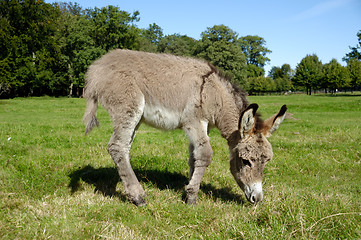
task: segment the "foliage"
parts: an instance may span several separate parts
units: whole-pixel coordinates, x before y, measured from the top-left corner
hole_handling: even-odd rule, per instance
[[[249,86],[248,85],[248,90],[250,94],[258,94],[268,92],[272,92],[276,90],[277,90],[275,81],[268,77],[260,76],[259,77],[255,77],[249,78],[248,82]]]
[[[72,89],[74,86],[77,90],[76,96],[80,96],[79,89],[84,88],[84,75],[88,66],[96,59],[106,52],[105,50],[95,44],[95,40],[91,37],[94,30],[94,27],[85,15],[81,13],[80,9],[77,10],[77,14],[73,14],[73,5],[65,5],[62,10],[64,12],[59,20],[63,23],[58,25],[62,27],[58,32],[57,36],[67,69],[65,76],[68,80],[70,89],[69,96],[72,97]]]
[[[346,54],[346,56],[342,59],[347,62],[351,60],[352,59],[361,60],[361,32],[360,30],[357,34],[358,40],[358,45],[355,47],[349,47],[351,51],[351,52]]]
[[[277,66],[272,67],[269,73],[269,77],[270,77],[275,80],[275,79],[280,78],[286,78],[290,80],[293,78],[294,72],[289,64],[285,64],[280,67],[275,67]]]
[[[197,47],[198,41],[192,38],[185,35],[174,34],[172,35],[168,35],[163,38],[159,41],[158,48],[158,52],[164,53],[168,53],[180,56],[190,56],[188,57],[194,56],[196,47]]]
[[[152,24],[150,24],[148,29],[143,30],[142,35],[152,43],[157,44],[158,44],[161,39],[163,38],[163,31],[161,27],[154,23]]]
[[[95,7],[94,9],[89,11],[87,15],[94,26],[94,31],[92,35],[94,39],[96,45],[99,46],[106,51],[117,48],[135,49],[137,45],[135,45],[138,34],[138,30],[132,23],[140,20],[138,17],[139,13],[140,12],[136,11],[132,14],[125,11],[122,11],[117,7],[110,5],[100,9]]]
[[[311,55],[308,55],[302,59],[300,63],[297,65],[295,75],[293,79],[295,84],[297,85],[306,87],[307,94],[311,94],[312,89],[317,89],[319,83],[323,76],[321,75],[323,74],[322,69],[322,62],[317,58],[319,57],[315,54]]]
[[[141,29],[140,32],[141,33],[138,39],[139,43],[138,44],[138,50],[149,52],[157,52],[157,47],[159,43],[159,42],[163,37],[163,31],[161,27],[154,23],[152,25],[151,23],[147,29]]]
[[[285,64],[280,67],[275,67],[277,66],[272,67],[269,73],[269,77],[273,79],[275,81],[276,89],[277,92],[285,92],[289,91],[293,89],[292,79],[294,75],[294,71],[291,68],[289,64]]]
[[[351,59],[348,62],[347,68],[348,68],[350,76],[351,82],[351,87],[356,88],[360,88],[361,86],[361,60]]]
[[[202,39],[198,46],[196,52],[197,56],[202,58],[210,62],[218,67],[223,70],[225,74],[239,84],[244,87],[246,84],[246,71],[245,73],[246,60],[244,55],[240,47],[236,43],[237,37],[237,33],[236,33],[228,27],[223,25],[216,25],[213,27],[208,29],[201,34]]]
[[[246,65],[247,78],[257,77],[262,76],[264,76],[265,72],[264,68],[262,68],[252,64],[248,65]]]
[[[1,55],[0,63],[1,71],[0,78],[2,89],[7,89],[5,95],[10,96],[15,94],[26,95],[38,95],[49,94],[53,95],[62,94],[61,86],[65,85],[64,78],[59,74],[65,67],[61,60],[62,56],[60,50],[54,37],[56,32],[57,22],[60,12],[52,6],[41,1],[22,0],[16,1],[0,1],[1,24],[0,29]]]
[[[332,59],[329,63],[324,65],[323,85],[329,87],[333,93],[336,89],[350,87],[350,79],[351,81],[347,68],[338,63],[336,59]]]
[[[267,164],[264,174],[264,200],[256,205],[249,204],[229,171],[228,147],[226,142],[214,128],[209,133],[213,150],[213,159],[203,179],[199,193],[199,203],[195,206],[187,206],[182,199],[188,176],[188,141],[182,131],[164,132],[142,125],[137,132],[131,152],[131,163],[147,194],[147,206],[139,208],[125,200],[123,187],[114,164],[107,152],[108,140],[112,133],[112,122],[104,108],[99,108],[97,116],[102,125],[85,138],[81,120],[86,100],[74,98],[18,98],[0,101],[0,235],[2,239],[243,239],[361,239],[360,191],[361,171],[359,145],[361,141],[360,97],[349,96],[326,97],[322,96],[290,95],[286,96],[252,96],[249,101],[259,103],[262,116],[266,118],[277,112],[282,104],[286,104],[296,120],[286,119],[270,139],[274,153],[273,159]]]
[[[249,65],[251,64],[263,68],[267,62],[271,60],[265,55],[272,52],[271,51],[265,47],[266,41],[261,37],[257,36],[253,36],[247,35],[249,36],[241,37],[238,39],[238,43],[241,47],[243,53],[246,55],[247,63]]]

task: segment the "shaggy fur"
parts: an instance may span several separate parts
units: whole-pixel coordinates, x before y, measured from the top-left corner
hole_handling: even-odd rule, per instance
[[[164,54],[156,54],[125,50],[113,50],[95,62],[89,67],[86,77],[85,97],[87,101],[87,107],[84,117],[86,125],[86,133],[90,132],[93,127],[99,125],[96,116],[96,111],[98,102],[103,105],[111,117],[114,125],[114,131],[109,143],[108,151],[116,164],[128,198],[137,205],[145,204],[143,197],[145,193],[138,181],[130,165],[129,152],[136,131],[140,124],[144,122],[154,127],[169,130],[179,128],[184,130],[190,141],[189,152],[190,180],[186,190],[188,203],[192,204],[196,202],[200,183],[204,173],[212,158],[212,151],[207,133],[210,127],[217,127],[220,131],[222,136],[228,140],[231,156],[231,171],[237,182],[245,192],[247,197],[252,203],[262,199],[251,186],[255,185],[259,192],[260,183],[254,184],[254,180],[260,181],[265,163],[272,157],[272,150],[269,143],[264,136],[269,129],[276,130],[285,115],[285,111],[279,113],[265,126],[256,114],[258,106],[254,104],[249,106],[244,92],[234,86],[220,74],[216,67],[197,59],[180,57]],[[242,159],[246,157],[255,164],[250,164],[250,170],[242,166]],[[257,163],[259,158],[263,158],[261,166]]]

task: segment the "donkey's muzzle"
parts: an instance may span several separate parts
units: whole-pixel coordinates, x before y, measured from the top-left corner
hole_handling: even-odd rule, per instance
[[[262,184],[261,182],[257,182],[255,183],[245,187],[245,194],[247,199],[250,203],[254,204],[261,201],[263,198]]]

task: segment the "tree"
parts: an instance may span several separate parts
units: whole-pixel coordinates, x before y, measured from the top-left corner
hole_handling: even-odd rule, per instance
[[[250,94],[258,94],[267,92],[271,92],[276,90],[276,85],[274,81],[270,78],[269,77],[259,76],[260,77],[255,77],[249,78],[249,82],[248,91]]]
[[[244,55],[239,45],[236,44],[237,37],[238,35],[232,30],[228,27],[223,25],[216,25],[213,27],[208,29],[201,34],[202,39],[199,44],[196,50],[196,56],[203,58],[208,61],[215,65],[224,71],[224,73],[235,81],[239,83],[242,87],[246,87],[246,71],[245,73],[246,60]]]
[[[212,28],[208,27],[206,31],[202,32],[201,36],[203,42],[208,41],[213,42],[217,42],[221,41],[229,43],[235,43],[238,37],[238,34],[228,27],[224,25],[214,25]]]
[[[270,50],[265,47],[266,41],[261,37],[248,35],[244,37],[240,37],[237,41],[237,45],[238,43],[242,50],[242,51],[245,55],[247,62],[247,76],[250,77],[254,77],[263,76],[265,72],[264,71],[264,67],[266,63],[270,61],[270,59],[265,55],[271,52]]]
[[[356,88],[360,88],[361,86],[361,60],[351,59],[350,59],[347,64],[348,72],[349,70],[350,78],[351,82],[350,83],[351,87]]]
[[[84,14],[82,14],[83,10],[80,9],[72,4],[63,3],[60,7],[63,15],[59,19],[61,22],[57,37],[63,56],[64,61],[67,69],[64,75],[65,78],[69,87],[69,97],[73,96],[73,88],[77,89],[75,95],[79,96],[82,94],[79,90],[84,87],[84,77],[87,67],[96,59],[106,52],[105,50],[95,45],[95,40],[91,37],[94,29],[94,27]]]
[[[355,47],[349,47],[351,51],[350,53],[346,54],[346,55],[342,60],[347,62],[352,59],[361,60],[361,29],[357,34],[359,44]]]
[[[170,35],[166,36],[159,41],[158,46],[158,51],[162,53],[168,53],[180,56],[193,56],[198,43],[196,40],[192,38],[185,35],[173,34],[174,35]]]
[[[247,78],[255,77],[264,76],[265,72],[264,68],[262,68],[252,64],[248,65],[246,65]]]
[[[132,25],[133,22],[139,21],[138,16],[140,12],[136,11],[132,14],[125,11],[122,11],[117,7],[109,5],[100,9],[96,8],[89,10],[87,14],[94,27],[92,35],[96,46],[99,46],[106,51],[117,48],[136,49],[137,38],[139,37],[139,29]]]
[[[277,66],[272,67],[270,71],[269,72],[269,76],[274,80],[278,78],[286,78],[290,80],[291,80],[294,74],[292,68],[291,70],[291,66],[288,64],[284,64],[280,67],[275,67]]]
[[[280,67],[272,67],[272,68],[269,73],[269,77],[270,77],[275,81],[276,87],[276,91],[280,92],[287,91],[291,90],[293,88],[291,78],[292,80],[293,75],[293,71],[290,66],[289,64],[284,64]]]
[[[157,52],[157,48],[159,43],[163,37],[163,29],[156,24],[154,23],[148,25],[150,26],[146,29],[141,29],[141,33],[139,39],[138,38],[139,43],[138,50],[149,52]]]
[[[350,87],[350,84],[351,80],[347,68],[341,65],[336,59],[332,59],[330,62],[324,65],[324,85],[331,89],[332,93],[333,92],[337,91],[335,90],[341,88]]]
[[[153,24],[149,24],[149,26],[147,29],[143,30],[142,35],[152,43],[156,44],[156,46],[163,37],[163,31],[161,27],[154,23]]]
[[[263,68],[267,62],[271,61],[270,60],[266,55],[271,52],[273,51],[271,51],[265,47],[266,41],[261,37],[248,35],[244,37],[240,37],[237,41],[246,57],[247,63],[249,65],[254,65],[258,67]]]
[[[297,66],[295,75],[293,79],[296,85],[302,86],[306,88],[307,94],[311,95],[311,91],[312,89],[316,89],[320,87],[320,80],[321,82],[323,72],[322,71],[322,62],[317,58],[319,57],[315,54],[311,55],[308,55],[302,59],[300,63]]]
[[[56,78],[56,73],[60,72],[64,69],[64,65],[61,60],[61,53],[58,45],[54,37],[57,30],[57,20],[60,14],[58,10],[51,5],[47,4],[42,1],[20,0],[14,1],[0,1],[1,24],[1,30],[0,39],[2,50],[0,62],[1,70],[1,89],[8,89],[7,96],[13,96],[18,95],[22,96],[50,94],[62,94],[57,89],[56,85],[62,85],[63,79]]]

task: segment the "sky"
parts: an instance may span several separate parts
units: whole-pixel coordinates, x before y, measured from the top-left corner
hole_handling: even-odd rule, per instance
[[[140,12],[140,21],[135,24],[140,28],[148,28],[150,24],[155,23],[163,29],[164,36],[176,33],[194,38],[198,40],[202,32],[206,31],[208,27],[222,24],[227,26],[238,33],[239,37],[249,35],[257,35],[265,39],[267,48],[273,52],[266,56],[272,60],[265,66],[266,74],[274,66],[279,67],[286,63],[295,69],[298,63],[308,54],[316,54],[323,63],[327,63],[334,58],[344,65],[342,58],[351,51],[349,47],[356,47],[358,43],[357,32],[361,30],[361,0],[259,0],[255,1],[247,0],[184,0],[180,1],[164,0],[82,0],[74,1],[84,8],[104,7],[108,5],[118,6],[122,10],[132,13],[136,10]],[[44,2],[51,3],[56,1],[47,0]]]

